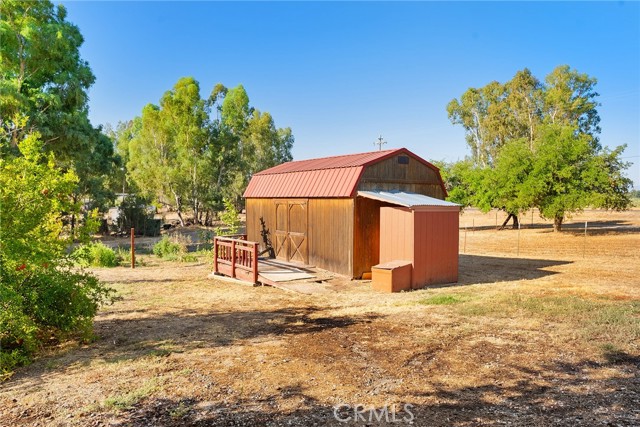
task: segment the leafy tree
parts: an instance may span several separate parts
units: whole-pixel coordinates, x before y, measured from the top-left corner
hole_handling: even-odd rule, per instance
[[[183,225],[184,221],[183,214],[186,205],[191,205],[197,217],[200,205],[201,181],[210,178],[203,174],[205,167],[207,145],[210,138],[207,127],[208,115],[205,109],[205,102],[199,96],[199,84],[191,77],[180,79],[172,90],[166,92],[160,102],[160,106],[148,105],[144,107],[138,133],[128,142],[128,168],[134,181],[144,193],[155,196],[163,200],[171,200]]]
[[[564,220],[573,213],[578,212],[589,206],[616,209],[626,209],[631,205],[628,191],[631,181],[621,175],[627,164],[619,162],[618,158],[624,147],[619,147],[613,152],[606,151],[594,152],[592,139],[589,135],[579,132],[575,127],[556,125],[549,125],[542,128],[540,136],[535,142],[535,150],[529,170],[521,185],[516,188],[538,208],[542,217],[554,220],[554,231],[560,231]]]
[[[211,212],[220,209],[225,197],[237,202],[253,173],[291,159],[293,136],[290,129],[277,129],[270,113],[260,111],[250,106],[248,96],[242,85],[229,89],[220,84],[216,85],[207,101],[200,98],[198,83],[192,77],[180,79],[176,85],[162,97],[159,106],[147,105],[143,110],[142,117],[135,119],[130,127],[131,132],[122,130],[121,134],[115,133],[118,144],[118,150],[127,162],[127,170],[136,186],[144,193],[173,206],[184,225],[184,212],[190,208],[196,222],[209,223],[212,218]]]
[[[473,204],[484,210],[496,208],[507,212],[517,228],[518,214],[534,206],[539,207],[543,216],[553,218],[559,231],[565,215],[583,208],[584,204],[573,201],[573,197],[580,197],[595,206],[618,209],[629,207],[628,189],[630,184],[623,175],[626,164],[619,160],[624,147],[619,147],[611,151],[603,150],[599,143],[600,119],[597,109],[596,79],[580,73],[566,65],[555,68],[542,83],[526,69],[520,71],[507,83],[492,82],[482,88],[470,88],[459,99],[452,100],[447,107],[450,120],[464,127],[467,141],[472,151],[471,159],[458,167],[457,176],[463,189],[451,192],[452,199],[456,197],[468,204]],[[559,191],[560,182],[542,179],[549,176],[539,176],[549,187],[539,187],[535,193],[531,191],[530,172],[535,164],[541,169],[543,159],[553,141],[565,148],[558,153],[571,160],[572,156],[565,146],[568,140],[579,146],[588,141],[588,152],[582,154],[592,162],[597,162],[606,174],[584,173],[585,184],[566,191]],[[561,172],[547,169],[555,167],[562,169],[562,163],[550,162],[544,165],[549,173],[557,177]],[[557,198],[567,198],[564,203]],[[540,193],[545,188],[548,194]],[[568,139],[571,132],[574,139]],[[561,132],[561,128],[570,129]],[[578,187],[583,194],[579,195]]]
[[[243,86],[241,85],[225,91],[221,107],[221,113],[220,128],[222,137],[227,139],[236,146],[235,169],[232,180],[227,186],[226,196],[238,200],[253,174],[260,171],[292,159],[291,150],[294,139],[290,128],[277,129],[271,115],[267,112],[263,113],[249,105],[249,98]]]
[[[74,170],[79,179],[77,187],[71,196],[77,200],[89,195],[94,206],[102,206],[111,195],[104,189],[103,182],[110,173],[115,161],[111,142],[101,134],[100,129],[92,126],[88,118],[87,91],[96,79],[88,65],[80,56],[79,49],[84,40],[77,27],[66,20],[66,9],[62,6],[54,6],[50,1],[28,2],[16,0],[6,0],[0,3],[0,56],[1,60],[0,75],[0,151],[3,155],[19,155],[18,144],[29,134],[38,132],[44,142],[44,148],[55,154],[57,164],[64,168]]]
[[[63,222],[64,214],[78,214],[80,207],[71,197],[79,179],[73,171],[63,171],[56,167],[53,154],[43,152],[43,144],[36,133],[25,136],[18,144],[19,155],[0,158],[0,379],[9,373],[15,365],[27,362],[31,354],[36,350],[40,339],[53,333],[62,338],[72,334],[79,334],[86,337],[90,332],[93,318],[99,305],[109,300],[111,291],[100,284],[95,277],[74,269],[65,250],[71,241],[70,228]],[[88,221],[80,234],[86,240],[96,225],[95,221]]]

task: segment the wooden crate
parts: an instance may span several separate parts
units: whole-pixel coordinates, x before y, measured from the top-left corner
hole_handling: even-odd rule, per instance
[[[410,261],[398,260],[383,263],[372,267],[372,289],[385,292],[398,292],[411,289],[412,264]]]

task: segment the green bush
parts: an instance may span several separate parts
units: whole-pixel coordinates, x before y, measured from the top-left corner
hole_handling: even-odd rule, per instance
[[[112,301],[112,290],[104,286],[93,276],[73,267],[74,257],[70,257],[66,251],[74,235],[84,239],[95,231],[96,221],[87,221],[73,232],[63,218],[73,215],[77,218],[81,215],[80,204],[72,202],[78,179],[73,172],[59,170],[52,155],[46,155],[38,135],[30,135],[18,144],[20,155],[0,157],[0,223],[2,227],[2,238],[0,242],[0,381],[9,377],[16,366],[27,363],[42,344],[50,343],[52,337],[58,340],[76,336],[87,338],[91,332],[92,320],[101,304]],[[89,247],[79,250],[78,258],[85,259],[97,258],[103,263],[111,263],[109,255],[95,256],[107,252],[102,249]]]
[[[186,251],[186,247],[182,244],[174,241],[165,235],[159,242],[154,245],[153,249],[153,253],[157,256],[166,259],[177,259],[181,257]]]
[[[79,265],[87,267],[87,266],[102,267],[115,267],[120,264],[121,258],[114,250],[106,246],[100,242],[96,242],[78,247],[73,253],[73,257]]]
[[[28,362],[30,353],[35,350],[37,343],[36,336],[37,328],[34,322],[24,313],[22,300],[21,296],[8,286],[6,271],[2,271],[2,283],[0,283],[0,381],[9,374],[14,367]]]
[[[231,200],[225,198],[223,202],[225,209],[219,215],[220,220],[224,225],[226,227],[217,227],[215,231],[217,236],[226,235],[233,235],[237,234],[240,228],[241,223],[238,216],[239,212],[234,205]]]

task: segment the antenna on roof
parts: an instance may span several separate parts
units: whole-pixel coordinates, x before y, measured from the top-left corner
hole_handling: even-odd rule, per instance
[[[382,145],[387,143],[387,142],[383,140],[382,136],[380,135],[377,139],[377,141],[372,144],[377,145],[380,152],[382,149]]]

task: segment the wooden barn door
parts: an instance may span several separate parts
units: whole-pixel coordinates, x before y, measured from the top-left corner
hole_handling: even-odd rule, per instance
[[[303,263],[308,263],[308,248],[307,229],[308,207],[307,199],[299,201],[275,201],[276,215],[275,246],[276,258],[287,261],[291,261]]]

